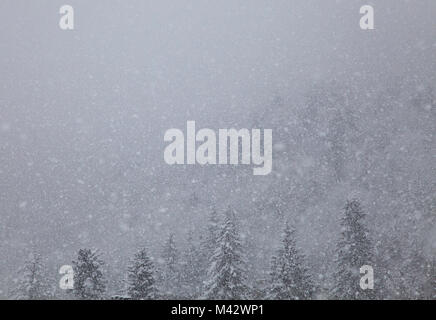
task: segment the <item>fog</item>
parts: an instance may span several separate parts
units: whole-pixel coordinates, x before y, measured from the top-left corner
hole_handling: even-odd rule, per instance
[[[0,298],[9,298],[19,269],[31,252],[40,252],[56,286],[60,266],[71,264],[79,248],[98,248],[104,261],[109,293],[116,294],[129,260],[138,247],[147,246],[156,259],[170,233],[174,233],[178,248],[183,252],[189,232],[199,235],[213,209],[221,212],[230,206],[235,211],[253,278],[267,278],[270,258],[279,241],[285,219],[296,227],[298,242],[306,254],[310,270],[323,287],[329,288],[334,270],[333,254],[340,231],[339,222],[346,200],[358,197],[367,215],[366,224],[384,272],[405,270],[415,252],[433,262],[436,256],[435,196],[436,192],[436,2],[432,0],[336,1],[138,1],[69,0],[74,10],[75,30],[63,31],[59,27],[61,1],[2,0],[0,10]],[[267,128],[273,130],[273,172],[266,176],[252,176],[252,166],[169,165],[164,162],[164,132],[171,128],[185,129],[188,120],[196,121],[197,128]],[[359,9],[364,3],[375,6],[375,30],[361,30]],[[340,136],[340,157],[334,149],[336,137]],[[420,271],[412,269],[413,276],[420,277]]]

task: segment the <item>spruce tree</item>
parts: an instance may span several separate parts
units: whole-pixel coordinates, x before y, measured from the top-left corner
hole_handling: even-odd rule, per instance
[[[41,300],[48,299],[52,297],[52,290],[47,279],[46,273],[42,264],[42,260],[39,254],[33,253],[25,263],[23,267],[18,270],[18,279],[16,287],[13,292],[13,298],[19,300]]]
[[[291,230],[288,224],[286,224],[282,241],[282,247],[278,250],[277,255],[273,257],[271,269],[271,288],[269,296],[271,299],[278,300],[306,300],[312,298],[314,291],[312,279],[304,265],[305,256],[299,252],[296,245],[295,234],[295,230]]]
[[[198,298],[201,292],[202,288],[202,282],[203,278],[201,260],[202,258],[199,246],[196,245],[194,241],[194,237],[191,231],[188,236],[188,245],[186,250],[183,256],[181,275],[181,286],[184,299],[194,299]]]
[[[163,260],[164,264],[163,269],[163,286],[162,290],[165,298],[170,299],[177,299],[180,295],[180,284],[179,261],[179,253],[174,239],[174,235],[170,234],[168,239],[165,244],[163,250]]]
[[[234,212],[230,207],[226,212],[223,224],[218,237],[216,247],[210,261],[210,266],[208,271],[208,275],[206,283],[205,298],[210,299],[226,300],[245,299],[249,297],[249,289],[246,283],[246,266],[243,255],[241,242],[236,225]]]
[[[130,298],[137,300],[149,300],[157,298],[157,290],[155,284],[154,266],[145,249],[140,249],[134,256],[131,266],[129,266],[127,279],[128,285],[127,291]]]
[[[436,298],[436,258],[432,257],[434,258],[429,258],[425,261],[424,270],[424,277],[425,281],[421,283],[420,294],[419,299],[422,300],[435,300]]]
[[[93,251],[89,249],[79,249],[78,254],[77,261],[73,261],[74,277],[74,287],[73,291],[76,297],[80,299],[95,300],[104,298],[105,287],[105,283],[102,271],[101,270],[103,263],[96,251]]]
[[[360,268],[365,265],[373,266],[372,245],[368,236],[368,232],[362,221],[366,216],[362,209],[360,202],[355,199],[346,202],[345,213],[341,220],[341,237],[337,246],[336,259],[335,286],[333,290],[333,297],[337,299],[344,299],[348,300],[359,299],[373,299],[375,296],[374,289],[369,289],[363,290],[360,286],[360,280],[363,275],[360,274]]]
[[[427,288],[428,292],[427,296],[429,300],[436,300],[436,258],[434,257],[433,257],[431,262],[430,263],[429,261],[427,274],[429,279]]]
[[[202,285],[204,288],[204,283],[206,280],[210,262],[213,254],[217,245],[217,239],[219,235],[219,222],[218,215],[215,209],[211,211],[208,219],[206,227],[203,233],[203,236],[200,241],[200,259],[201,279]]]
[[[207,258],[208,261],[213,253],[213,252],[216,247],[217,239],[219,235],[219,222],[218,215],[215,209],[211,211],[208,221],[206,230],[206,234],[204,238],[204,240],[202,244],[203,249],[206,254]]]

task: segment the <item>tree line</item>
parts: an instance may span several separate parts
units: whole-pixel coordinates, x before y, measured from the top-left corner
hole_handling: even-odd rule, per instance
[[[67,291],[70,299],[128,299],[141,300],[164,299],[211,299],[224,300],[247,299],[301,300],[326,298],[333,299],[381,299],[393,297],[386,293],[384,278],[376,273],[374,289],[363,289],[360,284],[362,275],[359,271],[362,266],[368,265],[377,270],[374,248],[364,223],[365,214],[357,198],[346,202],[341,220],[341,235],[336,247],[335,261],[336,267],[331,288],[325,291],[310,270],[304,253],[297,243],[296,230],[286,221],[282,234],[280,245],[272,256],[270,265],[269,278],[260,286],[249,281],[246,257],[234,210],[230,207],[220,216],[214,210],[209,218],[205,237],[196,245],[191,233],[188,238],[188,245],[182,261],[172,233],[163,246],[162,263],[157,264],[145,247],[138,250],[132,258],[125,276],[125,289],[122,294],[114,296],[107,293],[106,282],[103,271],[104,264],[98,252],[87,248],[79,250],[76,258],[72,263],[74,274],[74,288]],[[19,271],[20,277],[16,282],[12,296],[16,299],[54,299],[53,290],[45,277],[40,255],[33,255]],[[416,295],[408,298],[436,299],[435,261],[423,261],[427,281],[416,290]]]

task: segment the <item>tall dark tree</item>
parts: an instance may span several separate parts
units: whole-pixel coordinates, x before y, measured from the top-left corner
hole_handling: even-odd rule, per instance
[[[368,232],[363,223],[365,215],[360,203],[356,198],[346,203],[344,215],[341,220],[341,237],[337,246],[336,259],[335,286],[333,292],[334,298],[351,300],[354,299],[373,299],[375,296],[375,289],[362,289],[360,285],[360,280],[363,275],[360,274],[360,268],[365,265],[374,266],[373,262],[372,245],[368,236]]]
[[[152,260],[149,258],[145,249],[141,249],[135,254],[131,265],[129,266],[127,279],[128,285],[127,291],[130,298],[137,300],[148,300],[157,298],[157,293],[155,277],[155,272]]]
[[[105,291],[105,283],[102,271],[103,262],[99,257],[98,253],[89,249],[80,249],[78,252],[77,260],[73,261],[74,279],[74,287],[73,291],[76,297],[80,299],[94,300],[95,299],[103,299]]]
[[[295,237],[295,230],[291,230],[288,224],[286,224],[282,241],[282,247],[278,250],[277,255],[273,257],[271,271],[271,287],[269,297],[276,300],[306,300],[312,298],[314,291],[314,286],[310,275],[305,266],[305,257],[297,248]]]
[[[224,221],[219,234],[216,247],[210,261],[204,296],[209,299],[229,300],[238,299],[245,299],[249,297],[249,288],[246,282],[246,265],[240,238],[236,224],[234,211],[230,208],[225,213]]]
[[[48,299],[52,297],[52,289],[47,279],[47,275],[42,264],[42,257],[38,254],[34,253],[27,259],[23,267],[18,270],[18,278],[17,282],[16,287],[13,292],[13,298],[20,300],[35,300]]]

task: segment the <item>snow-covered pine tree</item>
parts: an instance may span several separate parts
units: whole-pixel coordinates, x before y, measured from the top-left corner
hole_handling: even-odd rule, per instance
[[[421,243],[420,246],[416,246],[416,242],[410,246],[413,247],[417,247],[412,249],[407,259],[405,259],[406,265],[402,268],[401,273],[402,275],[401,280],[404,285],[407,289],[403,291],[407,296],[408,299],[425,299],[425,295],[426,287],[429,281],[429,262],[422,252],[417,248],[423,248],[424,244]]]
[[[177,299],[180,294],[180,283],[179,260],[179,253],[175,243],[174,236],[173,234],[170,234],[164,246],[162,256],[164,264],[163,267],[162,282],[162,293],[166,299]]]
[[[209,257],[209,259],[213,252],[213,251],[216,247],[217,239],[219,235],[219,222],[218,215],[215,209],[213,209],[210,214],[209,217],[206,230],[206,234],[202,245],[204,248]]]
[[[208,299],[228,300],[241,299],[246,299],[250,297],[249,288],[246,283],[246,265],[243,254],[241,241],[237,230],[234,211],[229,207],[225,214],[224,221],[219,234],[214,252],[211,257],[210,266],[208,272],[204,297]]]
[[[181,273],[181,286],[184,299],[194,299],[198,298],[201,293],[202,287],[202,282],[203,278],[201,260],[202,259],[200,249],[195,243],[194,238],[193,231],[189,232],[187,242],[188,240],[187,248],[183,256],[184,257],[181,263],[182,268]]]
[[[270,285],[266,294],[266,297],[269,299],[276,300],[280,300],[279,294],[282,290],[281,289],[283,285],[283,283],[281,279],[280,280],[281,267],[279,266],[283,265],[283,261],[281,261],[284,254],[283,255],[283,250],[281,247],[279,250],[278,248],[276,255],[273,255],[271,259],[271,266],[270,273],[269,273],[271,281]]]
[[[428,269],[429,286],[428,287],[428,295],[427,295],[429,300],[436,300],[436,258],[434,257],[433,257],[431,262],[429,262]]]
[[[46,273],[42,264],[42,260],[40,255],[34,252],[26,261],[23,267],[18,270],[18,280],[15,288],[12,294],[13,298],[19,300],[39,300],[50,299],[53,293],[49,283],[47,279]]]
[[[419,299],[424,300],[436,300],[436,258],[434,257],[432,258],[427,258],[427,259],[424,263],[424,276],[425,282],[421,283],[420,294]]]
[[[204,281],[206,280],[210,262],[215,249],[217,245],[217,240],[219,233],[219,221],[217,212],[214,208],[210,213],[205,230],[203,232],[202,237],[200,241],[200,262],[199,260],[201,271],[201,280],[204,288]]]
[[[74,279],[74,287],[73,292],[77,298],[81,299],[96,300],[104,298],[105,288],[105,283],[102,271],[103,261],[99,257],[98,253],[89,249],[80,249],[78,252],[77,260],[73,261]]]
[[[137,300],[149,300],[156,299],[157,295],[157,291],[155,283],[155,272],[152,260],[149,258],[145,249],[140,249],[134,256],[132,263],[128,268],[127,283],[127,292],[130,298]]]
[[[371,299],[375,298],[375,289],[369,289],[363,290],[360,286],[360,280],[362,276],[360,273],[360,268],[365,265],[373,266],[372,244],[368,236],[368,232],[362,221],[366,215],[363,211],[360,202],[356,199],[347,202],[345,208],[345,213],[341,220],[341,237],[337,246],[336,258],[335,286],[333,289],[333,297],[337,299],[344,299],[348,300],[359,299]]]
[[[280,300],[304,300],[311,299],[314,293],[314,286],[310,275],[305,266],[305,257],[297,248],[295,237],[295,230],[291,230],[287,222],[286,224],[282,241],[282,247],[277,251],[277,255],[273,257],[271,267],[271,287],[269,295],[269,299]]]

